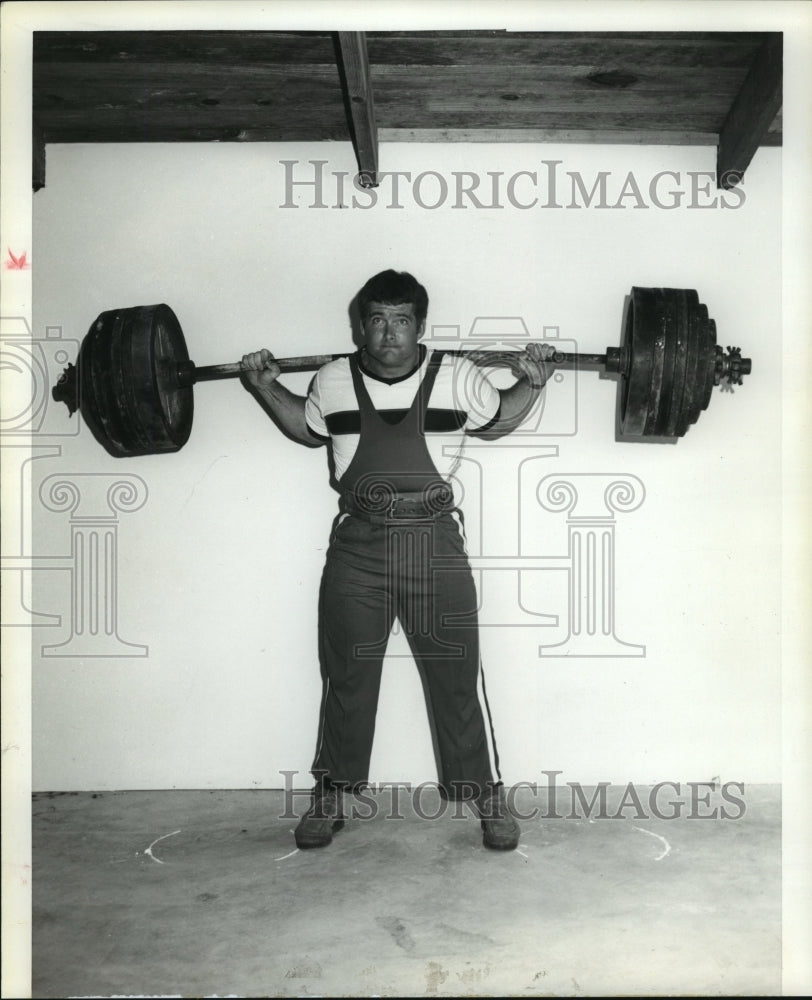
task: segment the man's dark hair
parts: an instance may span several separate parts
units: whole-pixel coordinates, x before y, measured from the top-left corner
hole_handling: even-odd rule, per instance
[[[428,308],[428,297],[426,289],[409,272],[399,272],[389,269],[379,273],[368,280],[358,294],[357,301],[362,322],[367,319],[370,304],[374,302],[387,305],[413,304],[418,325],[425,320]]]

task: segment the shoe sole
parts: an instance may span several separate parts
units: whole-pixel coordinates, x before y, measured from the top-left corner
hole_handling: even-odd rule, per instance
[[[481,820],[481,826],[483,833],[483,845],[490,850],[505,851],[511,851],[517,849],[520,839],[520,832],[515,840],[501,841],[493,841],[489,842],[486,832],[486,820]]]
[[[518,847],[518,843],[496,844],[483,842],[483,844],[487,849],[501,851],[510,851],[514,850]]]
[[[343,828],[345,824],[344,820],[335,820],[329,838],[325,839],[303,840],[295,837],[296,846],[300,849],[306,850],[329,846],[332,841],[333,834]]]

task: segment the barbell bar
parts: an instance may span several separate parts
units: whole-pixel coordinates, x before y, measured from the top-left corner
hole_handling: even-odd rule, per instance
[[[82,342],[75,366],[69,363],[51,392],[54,399],[66,403],[70,414],[78,409],[98,441],[116,458],[179,451],[191,435],[194,383],[239,377],[244,370],[239,362],[198,367],[190,359],[180,323],[169,305],[157,304],[101,312]],[[556,352],[549,363],[559,368],[600,369],[618,376],[618,424],[622,439],[674,439],[683,436],[709,403],[714,386],[742,384],[742,377],[752,371],[751,359],[742,357],[739,348],[717,346],[715,324],[694,290],[634,287],[626,303],[621,345],[599,353]],[[314,371],[347,353],[274,359],[283,372]],[[514,352],[479,350],[443,352],[467,356],[482,367],[505,367]]]

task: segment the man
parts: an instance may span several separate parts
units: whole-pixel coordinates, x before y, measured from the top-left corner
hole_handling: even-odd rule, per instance
[[[320,652],[325,682],[321,727],[313,772],[317,779],[312,804],[294,833],[299,848],[326,846],[343,823],[342,792],[360,789],[367,783],[383,657],[395,616],[400,620],[422,678],[439,767],[441,792],[446,798],[471,800],[480,817],[485,847],[504,850],[516,848],[521,830],[506,806],[486,701],[484,713],[478,688],[482,681],[476,617],[477,599],[452,482],[466,434],[492,440],[517,428],[539,397],[548,375],[545,363],[553,349],[536,343],[511,355],[510,367],[518,379],[510,388],[498,390],[469,358],[428,351],[422,343],[428,306],[427,292],[411,274],[389,270],[373,276],[357,294],[364,344],[355,355],[331,362],[318,371],[307,398],[293,394],[276,381],[280,371],[269,350],[244,355],[245,382],[285,432],[304,445],[331,443],[341,510],[329,544],[320,597]]]

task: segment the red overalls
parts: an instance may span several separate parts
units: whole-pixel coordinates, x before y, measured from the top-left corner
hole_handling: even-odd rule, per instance
[[[482,687],[477,624],[477,595],[449,488],[433,465],[423,431],[426,408],[442,357],[434,354],[410,408],[399,423],[389,423],[373,408],[355,355],[349,360],[360,414],[360,439],[357,451],[340,481],[345,515],[336,526],[328,551],[320,595],[320,654],[325,685],[320,734],[312,773],[325,782],[352,788],[367,784],[384,652],[395,617],[399,618],[423,681],[442,792],[450,798],[474,797],[493,781],[498,762]],[[392,507],[392,498],[409,496]],[[423,502],[413,500],[415,494],[423,494]]]

